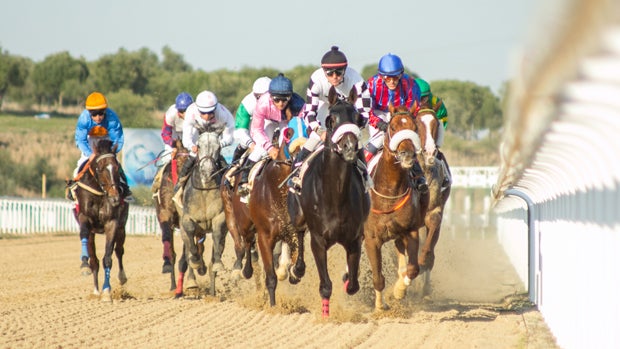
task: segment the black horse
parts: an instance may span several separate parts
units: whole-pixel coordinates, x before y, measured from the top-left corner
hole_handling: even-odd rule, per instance
[[[85,164],[79,175],[75,194],[78,204],[76,211],[76,216],[80,229],[80,238],[82,243],[81,268],[83,275],[93,274],[94,284],[94,294],[99,295],[98,279],[99,261],[96,255],[95,244],[95,234],[104,234],[106,238],[103,265],[105,275],[101,293],[101,300],[111,302],[110,272],[112,265],[112,252],[114,251],[118,260],[119,268],[118,280],[122,286],[127,280],[124,270],[122,258],[124,253],[125,227],[128,216],[129,206],[122,198],[120,194],[120,165],[116,158],[116,148],[109,139],[102,139],[94,143],[94,159]]]
[[[357,111],[353,104],[356,93],[354,88],[348,101],[338,99],[336,92],[332,87],[329,94],[330,109],[325,124],[327,131],[324,145],[309,157],[307,164],[302,166],[300,195],[290,192],[287,198],[288,208],[292,223],[299,227],[305,225],[310,232],[312,249],[320,279],[319,291],[322,298],[322,310],[324,319],[329,316],[329,302],[332,292],[332,286],[327,267],[327,252],[330,247],[337,243],[344,247],[347,257],[347,272],[343,277],[346,293],[353,296],[359,289],[358,276],[362,242],[364,235],[364,224],[369,214],[370,204],[369,194],[365,189],[363,176],[357,164],[363,157],[359,146],[360,136],[360,127],[363,123],[363,118]]]

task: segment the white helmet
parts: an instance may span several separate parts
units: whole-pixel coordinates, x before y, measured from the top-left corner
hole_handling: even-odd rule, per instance
[[[260,77],[254,82],[252,90],[254,94],[261,94],[261,95],[265,93],[269,90],[269,85],[271,81],[272,80],[268,77]]]
[[[217,97],[212,92],[205,90],[198,94],[195,102],[197,106],[199,111],[203,113],[209,113],[213,111],[216,107],[218,103]]]

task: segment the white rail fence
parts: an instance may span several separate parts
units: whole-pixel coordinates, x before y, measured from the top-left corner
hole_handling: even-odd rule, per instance
[[[541,18],[539,27],[523,58],[524,65],[512,85],[501,155],[503,159],[494,192],[498,217],[498,237],[515,266],[524,266],[518,272],[529,288],[531,300],[536,303],[561,348],[620,348],[620,271],[620,165],[618,161],[620,150],[620,1],[559,0],[549,9],[548,18]]]
[[[79,233],[78,226],[72,212],[73,204],[67,200],[55,199],[26,199],[2,197],[0,201],[0,233],[9,234],[21,234],[67,232]],[[453,173],[453,188],[466,190],[484,189],[483,206],[473,204],[477,197],[469,193],[458,195],[454,194],[450,197],[459,197],[459,202],[452,198],[446,208],[445,221],[446,225],[456,224],[460,225],[464,224],[483,227],[493,226],[491,207],[491,198],[487,193],[497,178],[498,168],[494,167],[455,167],[451,169]],[[127,234],[148,234],[161,235],[154,208],[130,205],[129,217],[126,227]]]
[[[17,234],[47,233],[60,232],[79,232],[79,228],[72,211],[74,205],[70,201],[49,199],[45,200],[34,199],[0,198],[0,233]],[[159,227],[153,208],[134,206],[130,205],[128,220],[126,226],[126,234],[160,234]]]

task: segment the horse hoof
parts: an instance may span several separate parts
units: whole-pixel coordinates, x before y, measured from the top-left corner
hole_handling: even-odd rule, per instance
[[[240,269],[234,269],[231,273],[230,279],[233,281],[237,281],[241,279],[242,274]]]
[[[205,265],[201,265],[200,267],[196,269],[197,273],[201,276],[204,276],[207,272],[207,267]]]
[[[174,298],[177,299],[179,299],[183,297],[183,293],[182,292],[180,293],[175,293],[175,294]]]
[[[90,268],[88,267],[84,268],[83,266],[81,269],[81,275],[86,276],[92,275],[92,272]]]
[[[162,269],[162,273],[164,274],[168,273],[172,273],[173,271],[173,267],[169,259],[166,258],[166,259],[163,264]]]
[[[394,291],[393,292],[395,299],[400,300],[404,298],[406,294],[406,287],[402,279],[399,279],[394,287]]]
[[[119,272],[118,278],[120,285],[124,285],[127,281],[128,280],[124,271],[124,270]]]
[[[196,270],[200,268],[200,267],[204,265],[204,263],[200,258],[193,256],[189,258],[189,264],[192,269]]]
[[[281,281],[285,280],[288,275],[286,267],[283,267],[276,269],[275,274],[276,272],[277,278],[280,282]]]
[[[198,286],[196,282],[196,280],[192,279],[188,279],[186,283],[186,289],[191,289],[198,288]]]
[[[110,289],[104,289],[101,294],[101,300],[102,302],[111,303],[112,301],[111,292],[110,294]]]
[[[221,262],[217,262],[212,264],[212,271],[215,273],[219,272],[224,271],[224,267],[222,263]]]

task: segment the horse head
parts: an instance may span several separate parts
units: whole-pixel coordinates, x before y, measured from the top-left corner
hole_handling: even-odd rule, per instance
[[[115,208],[117,206],[121,203],[120,196],[120,166],[116,158],[116,145],[113,146],[111,139],[103,139],[98,141],[94,145],[94,152],[96,156],[93,165],[91,165],[91,169],[95,169],[93,175],[96,181],[102,190],[105,196]]]
[[[329,105],[329,111],[326,120],[327,137],[326,144],[334,151],[342,156],[345,161],[351,163],[357,160],[358,152],[360,148],[360,140],[361,136],[360,125],[363,125],[364,120],[353,104],[357,95],[355,88],[352,89],[349,98],[346,100],[339,99],[334,87],[331,87],[328,95]]]
[[[389,110],[391,117],[384,141],[384,151],[394,156],[403,168],[407,169],[412,167],[415,161],[416,154],[421,151],[421,142],[419,137],[416,133],[417,128],[416,124],[416,120],[413,114],[414,109],[408,109],[404,106],[395,107],[390,103]]]
[[[425,164],[429,165],[433,165],[435,161],[435,157],[438,151],[436,143],[440,125],[437,119],[435,110],[422,106],[418,111],[416,119],[416,124],[418,129],[418,133],[422,146],[422,152]]]

